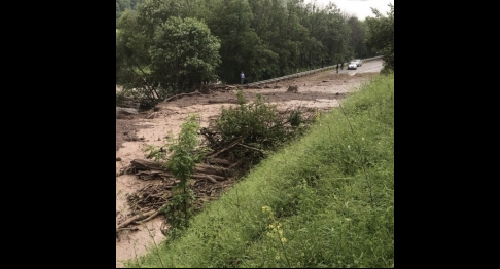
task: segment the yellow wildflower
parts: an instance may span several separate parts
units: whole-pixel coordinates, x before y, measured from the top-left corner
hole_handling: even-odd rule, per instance
[[[262,208],[262,213],[266,214],[267,213],[271,212],[271,210],[270,206],[262,206],[261,210]]]

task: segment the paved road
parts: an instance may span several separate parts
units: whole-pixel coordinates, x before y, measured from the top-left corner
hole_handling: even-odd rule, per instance
[[[319,72],[336,72],[335,66],[330,66],[328,67],[322,68],[304,72],[295,74],[288,75],[284,77],[280,77],[272,79],[261,81],[245,84],[244,86],[250,87],[269,83],[274,82],[285,80],[297,77],[301,77],[315,74]],[[357,73],[376,72],[380,72],[383,67],[383,59],[377,59],[364,62],[361,67],[356,70],[347,70],[347,62],[344,70],[339,70],[339,73],[348,73],[349,75],[353,75]]]
[[[353,75],[357,73],[377,72],[381,71],[383,67],[383,60],[379,59],[378,60],[368,61],[369,62],[364,62],[361,67],[358,67],[357,70],[347,70],[347,67],[343,70],[339,70],[339,73],[348,73],[349,75]]]

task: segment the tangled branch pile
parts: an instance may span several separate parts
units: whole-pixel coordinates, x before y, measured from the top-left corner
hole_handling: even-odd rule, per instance
[[[168,185],[163,182],[159,184],[149,184],[135,192],[127,196],[127,202],[130,208],[133,216],[134,215],[144,214],[153,210],[156,210],[160,207],[165,204],[172,195],[170,191],[172,189],[172,185]]]
[[[260,94],[257,94],[255,102],[247,104],[241,90],[237,92],[238,107],[223,109],[220,117],[210,124],[209,128],[202,128],[199,133],[206,138],[207,146],[213,152],[207,156],[211,158],[218,158],[226,160],[232,163],[231,168],[236,169],[237,175],[241,176],[247,172],[250,167],[256,164],[269,153],[277,149],[301,134],[305,128],[307,120],[304,119],[302,111],[298,109],[284,113],[279,113],[276,106],[268,104],[262,98]]]

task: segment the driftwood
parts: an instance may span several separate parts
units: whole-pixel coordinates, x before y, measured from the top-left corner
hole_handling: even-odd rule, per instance
[[[163,170],[162,164],[158,162],[150,160],[144,159],[135,159],[129,162],[138,169],[147,170]]]
[[[265,155],[265,152],[259,149],[252,147],[239,143],[237,145],[247,148],[252,150],[257,151],[264,155]]]
[[[165,203],[158,208],[156,212],[147,218],[139,222],[139,224],[143,224],[159,215],[163,207],[164,208],[167,204],[169,202]]]
[[[199,96],[201,96],[201,93],[198,91],[193,91],[195,92],[185,93],[180,93],[173,96],[165,100],[164,102],[169,102],[177,100],[182,98],[186,96],[191,97],[194,95]]]
[[[237,167],[242,164],[242,161],[240,160],[238,161],[237,161],[229,166],[228,169],[232,169],[233,167]]]
[[[211,104],[237,104],[240,103],[236,100],[209,100],[208,103]]]
[[[136,227],[127,228],[125,227],[135,222],[139,224],[143,224],[152,219],[156,217],[160,214],[161,210],[166,203],[161,206],[155,211],[151,211],[145,214],[140,214],[130,218],[119,224],[116,228],[116,237],[119,241],[120,240],[119,235],[118,237],[119,231],[126,230],[136,231],[140,229]],[[145,219],[141,221],[138,221],[142,219]]]
[[[147,116],[146,119],[152,119],[156,117],[157,117],[157,112],[153,112]]]
[[[191,176],[192,179],[207,179],[211,181],[211,182],[216,184],[219,182],[217,181],[222,181],[226,179],[223,177],[218,176],[214,175],[202,175],[196,174]]]
[[[230,166],[231,164],[231,162],[227,160],[223,159],[215,158],[209,158],[211,159],[207,159],[207,162],[211,164],[212,163],[221,165]]]
[[[239,143],[243,141],[244,139],[244,137],[240,137],[234,141],[228,146],[222,149],[217,152],[210,155],[209,158],[214,158],[221,154],[222,153],[230,149],[235,146]]]
[[[144,214],[140,214],[135,216],[128,219],[116,226],[116,227],[117,233],[119,229],[123,228],[132,223],[143,219],[147,218],[152,215],[155,214],[155,211],[151,211],[149,212]]]
[[[135,108],[118,107],[116,107],[116,113],[120,113],[125,115],[138,114],[139,114],[139,111]]]
[[[123,228],[117,229],[117,231],[128,230],[134,231],[138,231],[140,229],[137,227],[132,227],[130,228]]]
[[[134,228],[125,228],[126,226],[143,224],[161,215],[161,210],[170,202],[173,197],[171,189],[181,181],[177,180],[173,182],[156,184],[149,184],[131,194],[127,195],[127,201],[132,213],[131,217],[117,225],[116,230],[117,237],[119,240],[119,231],[126,230],[134,230]],[[220,182],[226,180],[226,178],[214,175],[194,174],[191,178],[196,180],[191,184],[197,200],[192,204],[199,209],[203,202],[216,198],[224,188],[231,184]]]
[[[231,174],[231,170],[227,168],[215,165],[206,164],[200,163],[195,166],[195,172],[197,173],[206,174],[213,175],[211,174],[222,176],[230,175]]]
[[[159,170],[142,170],[144,171],[140,171],[135,175],[158,175],[163,174],[163,171]]]
[[[116,230],[118,240],[119,231],[126,230],[136,230],[136,228],[129,228],[126,226],[142,224],[147,222],[161,214],[161,210],[170,202],[173,197],[173,188],[181,182],[175,178],[171,169],[164,167],[163,163],[148,159],[134,159],[130,161],[129,165],[122,168],[119,175],[128,174],[132,174],[143,180],[154,179],[163,179],[162,183],[149,184],[131,194],[127,195],[127,201],[132,213],[126,220],[117,225]],[[197,208],[201,207],[202,203],[215,198],[220,194],[222,190],[231,184],[231,179],[233,175],[233,162],[222,158],[218,158],[214,155],[206,158],[203,163],[199,163],[195,165],[194,173],[190,178],[194,180],[190,186],[193,189],[196,199],[192,205]],[[237,139],[227,147],[218,150],[217,154],[224,152],[241,143],[242,139]]]
[[[146,180],[156,178],[172,178],[174,177],[170,169],[165,169],[161,163],[155,161],[144,159],[135,159],[129,162],[131,164],[123,168],[122,168],[119,175],[128,174],[134,174],[140,178]],[[204,174],[213,175],[226,178],[232,175],[232,170],[222,166],[200,163],[195,165],[195,174]],[[225,160],[214,158],[216,159],[208,159],[210,160],[214,160],[213,163],[223,163],[227,165],[232,165],[227,161],[223,161]]]
[[[231,85],[218,85],[210,87],[210,90],[213,91],[227,91],[232,90],[237,88],[237,86]]]

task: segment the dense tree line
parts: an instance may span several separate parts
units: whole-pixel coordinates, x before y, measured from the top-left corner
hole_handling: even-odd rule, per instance
[[[355,17],[342,12],[332,2],[323,8],[319,8],[313,3],[306,4],[302,0],[117,0],[116,73],[116,82],[126,88],[134,88],[140,91],[143,97],[152,101],[161,100],[177,93],[190,91],[204,83],[213,82],[218,79],[226,83],[238,83],[240,72],[244,71],[247,77],[246,81],[258,81],[297,72],[297,71],[345,62],[355,58],[367,58],[386,51],[378,45],[384,37],[377,38],[377,31],[388,28],[377,24],[386,21],[381,19],[360,21]],[[393,6],[392,8],[392,41],[393,37]],[[383,17],[378,11],[374,10],[376,16]]]
[[[371,48],[375,50],[377,54],[383,55],[384,65],[384,71],[394,71],[394,5],[390,4],[389,3],[390,9],[387,13],[387,16],[384,16],[381,12],[376,9],[372,9],[372,11],[375,15],[375,17],[367,17],[365,23],[367,27],[367,34],[366,45]]]
[[[143,0],[116,0],[116,19],[118,22],[118,19],[125,10],[128,9],[135,10],[137,6]]]

